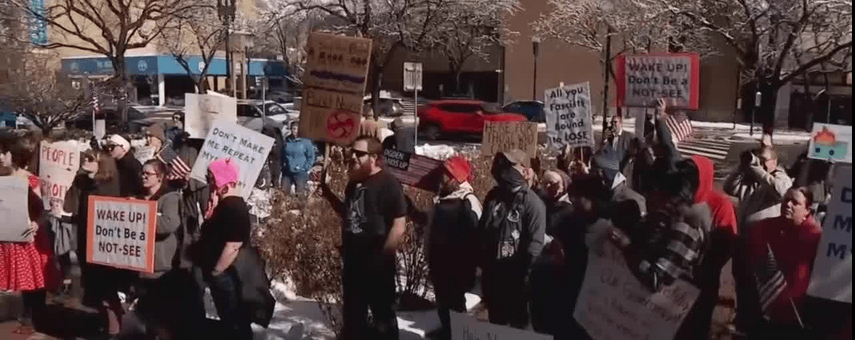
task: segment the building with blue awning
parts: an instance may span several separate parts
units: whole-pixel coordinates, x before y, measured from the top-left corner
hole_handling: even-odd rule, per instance
[[[159,105],[175,104],[183,101],[184,93],[195,93],[195,85],[184,68],[172,55],[141,55],[139,56],[126,56],[126,70],[134,86],[137,90],[133,99],[140,104]],[[67,57],[61,60],[61,69],[64,74],[72,78],[86,78],[95,79],[108,77],[114,74],[112,62],[107,57],[91,56]],[[286,85],[287,68],[283,61],[263,59],[250,59],[247,75],[249,84],[255,84],[256,80],[267,79],[271,87],[281,88]],[[226,68],[227,63],[223,56],[217,56],[212,60],[207,72],[209,89],[219,91],[225,86]],[[187,64],[194,75],[200,74],[205,65],[200,56],[190,56]],[[236,74],[241,74],[245,65],[235,63]]]

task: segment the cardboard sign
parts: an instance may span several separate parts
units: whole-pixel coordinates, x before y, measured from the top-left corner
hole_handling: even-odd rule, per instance
[[[155,156],[155,149],[150,146],[137,147],[134,153],[135,158],[141,163],[144,163],[154,158]]]
[[[547,134],[550,147],[556,150],[561,150],[566,146],[573,148],[594,146],[593,126],[591,113],[592,109],[589,82],[546,90],[544,96],[546,100],[544,109],[546,114],[547,128]]]
[[[209,165],[214,161],[221,158],[230,158],[237,162],[239,170],[239,179],[238,188],[243,198],[248,199],[270,151],[274,143],[274,139],[231,122],[220,120],[215,122],[200,151],[199,156],[192,169],[191,177],[204,183]]]
[[[695,53],[677,53],[673,54],[622,55],[618,57],[616,70],[617,88],[617,107],[655,107],[660,98],[665,98],[672,107],[693,110],[698,110],[700,101],[700,74],[699,55]]]
[[[125,198],[90,196],[88,201],[87,244],[87,262],[97,264],[141,272],[153,273],[154,269],[154,260],[155,238],[157,219],[157,202]]]
[[[399,180],[402,184],[430,191],[434,191],[437,189],[436,170],[442,166],[442,161],[423,156],[418,155],[391,149],[386,149],[384,152],[384,163],[388,171]]]
[[[185,93],[185,130],[190,136],[190,138],[206,138],[215,121],[222,120],[232,123],[237,122],[237,102],[235,98],[214,93],[206,94],[201,94]]]
[[[300,117],[300,133],[307,138],[345,145],[349,144],[358,137],[365,89],[372,50],[372,40],[368,39],[318,33],[310,33],[307,44],[307,60],[303,78],[304,95]]]
[[[552,340],[553,336],[541,334],[523,330],[482,322],[466,314],[450,311],[450,316],[451,340]]]
[[[39,155],[39,173],[41,192],[45,207],[53,216],[58,217],[71,214],[63,211],[65,197],[68,190],[72,184],[75,177],[80,166],[80,155],[78,142],[73,140],[51,143],[44,141],[40,142]]]
[[[847,126],[815,123],[813,128],[812,137],[810,140],[808,157],[812,159],[825,160],[832,160],[837,162],[852,163],[852,126]]]
[[[517,149],[524,151],[529,157],[534,158],[537,153],[537,137],[538,131],[536,123],[524,122],[486,122],[483,134],[481,153],[484,156],[492,156],[497,153]]]
[[[822,235],[814,265],[810,285],[808,291],[808,295],[852,304],[852,171],[851,166],[837,168],[833,183],[832,196],[824,222]]]
[[[604,246],[602,257],[592,251],[589,255],[588,264],[584,280],[574,312],[574,317],[594,340],[642,340],[649,339],[666,340],[673,339],[682,322],[688,314],[699,294],[699,290],[685,281],[679,280],[670,286],[663,288],[658,292],[652,292],[636,279],[627,267],[622,253],[608,241]]]
[[[11,242],[31,242],[33,239],[33,235],[30,231],[28,211],[28,201],[29,189],[27,180],[17,176],[2,176],[0,179],[0,221],[3,221],[0,231],[0,241]]]

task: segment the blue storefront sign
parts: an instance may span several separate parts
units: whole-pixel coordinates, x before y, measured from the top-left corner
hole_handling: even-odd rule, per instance
[[[142,75],[186,75],[187,71],[171,56],[137,56],[133,57],[126,57],[126,73],[131,76]],[[66,58],[61,61],[63,73],[74,76],[91,75],[112,75],[114,71],[112,62],[107,57],[91,57],[87,58]],[[257,60],[250,61],[249,76],[284,77],[288,75],[283,61]],[[208,67],[208,76],[226,76],[226,63],[224,58],[214,58]],[[206,65],[200,57],[189,57],[187,63],[192,74],[200,74]]]
[[[43,17],[46,15],[44,0],[31,0],[31,4],[32,12],[29,18],[29,30],[31,43],[35,45],[48,45],[48,35],[47,24]]]

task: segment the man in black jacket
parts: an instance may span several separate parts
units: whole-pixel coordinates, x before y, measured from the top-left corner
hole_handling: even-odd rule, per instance
[[[106,149],[116,161],[119,178],[120,194],[123,197],[135,197],[142,194],[142,186],[141,182],[142,164],[135,157],[131,150],[130,144],[126,139],[119,135],[112,135],[108,140],[106,144]]]
[[[543,248],[546,223],[546,210],[543,202],[528,186],[524,175],[530,166],[530,159],[523,151],[516,149],[511,151],[499,153],[495,157],[491,172],[498,185],[486,196],[484,213],[479,224],[483,244],[481,257],[483,273],[482,287],[491,323],[525,329],[529,326],[528,295],[529,278],[533,262],[540,254]]]

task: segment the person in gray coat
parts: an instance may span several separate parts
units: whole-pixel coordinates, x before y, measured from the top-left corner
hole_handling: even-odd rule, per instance
[[[496,154],[491,173],[499,185],[488,193],[479,226],[482,244],[480,257],[482,270],[482,288],[490,322],[494,324],[505,325],[520,329],[527,329],[530,323],[529,308],[529,280],[532,266],[543,250],[546,225],[546,209],[544,203],[526,184],[526,173],[530,171],[530,157],[523,151],[517,149]]]

